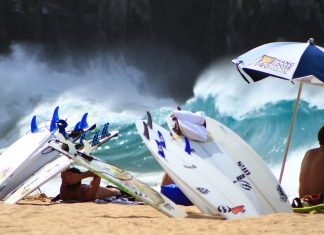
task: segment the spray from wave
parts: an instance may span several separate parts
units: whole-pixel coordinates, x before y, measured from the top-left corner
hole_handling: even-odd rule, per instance
[[[158,106],[175,103],[172,99],[158,98],[153,95],[144,73],[134,66],[128,64],[122,54],[115,56],[108,54],[90,58],[86,65],[75,65],[68,57],[62,60],[59,67],[52,66],[40,60],[42,51],[34,49],[33,53],[22,45],[12,45],[12,54],[0,57],[0,76],[3,84],[0,88],[0,98],[2,102],[0,109],[2,116],[0,120],[0,133],[1,139],[0,146],[4,147],[28,130],[28,124],[34,114],[38,115],[39,120],[49,120],[55,106],[62,106],[61,113],[68,117],[71,123],[76,123],[85,111],[91,113],[88,118],[97,122],[106,122],[106,118],[117,123],[131,122],[145,110]],[[22,132],[16,132],[16,128]]]

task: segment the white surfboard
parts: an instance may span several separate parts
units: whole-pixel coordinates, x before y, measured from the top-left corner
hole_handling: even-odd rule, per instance
[[[9,204],[14,204],[18,202],[30,194],[35,190],[43,185],[57,175],[63,171],[69,168],[73,162],[73,161],[65,156],[58,156],[61,154],[48,146],[46,153],[43,149],[43,155],[38,156],[38,159],[43,158],[52,159],[52,161],[45,163],[43,167],[40,169],[21,184],[14,190],[4,198],[4,203]],[[79,151],[84,152],[90,153],[113,138],[118,136],[119,131],[111,131],[108,136],[103,137],[97,140],[100,141],[92,146],[88,147],[88,149],[83,149]]]
[[[49,130],[47,129],[47,125],[41,129],[36,126],[36,117],[33,118],[31,126],[31,132],[22,137],[25,141],[22,143],[17,144],[15,143],[13,147],[11,145],[9,148],[8,154],[4,156],[0,160],[0,167],[7,167],[9,166],[11,170],[6,172],[6,177],[1,181],[0,200],[7,196],[9,194],[22,183],[26,180],[41,168],[48,163],[55,159],[59,154],[55,151],[51,151],[51,149],[48,149],[47,142],[54,137],[57,130],[57,123],[59,119],[58,114],[58,107],[56,107]],[[87,112],[82,118],[83,124],[82,122],[83,131],[95,128],[95,124],[89,127],[84,126],[86,122]],[[82,132],[77,132],[73,138],[72,137],[73,141],[77,140],[80,136]],[[35,139],[37,140],[40,136],[44,137],[42,141],[38,141],[34,144]],[[14,156],[12,149],[17,152],[18,151],[22,153]],[[30,148],[34,150],[25,152],[26,148],[28,150]]]
[[[206,125],[209,137],[208,141],[203,143],[204,142],[191,141],[191,146],[198,155],[212,164],[217,168],[220,169],[217,163],[218,159],[231,159],[241,170],[239,178],[242,178],[246,181],[250,182],[252,186],[258,201],[260,210],[262,214],[266,214],[278,212],[292,212],[292,210],[288,198],[276,178],[255,151],[244,141],[236,134],[224,125],[206,116]],[[171,131],[174,139],[180,146],[184,146],[185,144],[183,136],[179,136],[173,131]],[[170,130],[172,130],[173,122],[171,116],[168,116],[167,121]],[[223,169],[224,174],[230,174],[230,173],[225,166]]]
[[[134,178],[134,176],[127,172],[122,170],[117,167],[110,164],[106,163],[99,159],[89,155],[78,152],[74,147],[73,143],[67,141],[58,133],[59,140],[63,143],[67,144],[69,148],[69,152],[62,149],[61,143],[55,142],[49,143],[49,147],[50,146],[71,159],[76,163],[88,169],[102,178],[112,183],[119,188],[124,191],[131,195],[137,199],[149,205],[170,217],[185,217],[187,214],[179,207],[170,200],[149,186],[142,182]]]
[[[0,200],[9,193],[12,188],[7,187],[8,183],[12,178],[16,172],[22,165],[26,160],[32,156],[51,138],[52,138],[52,134],[47,128],[43,127],[38,131],[34,133],[30,132],[23,136],[19,139],[13,144],[1,155],[0,160]]]
[[[11,193],[4,198],[4,203],[7,204],[14,204],[18,202],[27,196],[35,190],[63,171],[67,169],[71,166],[72,161],[65,156],[58,156],[56,159],[51,162],[47,164],[31,177],[27,180]]]
[[[186,152],[184,148],[180,148],[177,144],[173,142],[168,131],[159,125],[152,123],[152,129],[145,127],[146,123],[140,120],[135,123],[139,133],[147,147],[161,166],[174,181],[182,191],[202,212],[210,215],[221,214],[228,219],[254,216],[258,216],[259,214],[257,209],[250,200],[236,185],[217,169],[207,162],[198,157],[194,152]],[[159,142],[161,141],[165,143],[165,148]]]

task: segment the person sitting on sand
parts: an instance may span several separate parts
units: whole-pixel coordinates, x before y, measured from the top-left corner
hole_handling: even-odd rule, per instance
[[[62,183],[60,189],[60,200],[77,200],[83,202],[93,201],[96,199],[103,199],[112,196],[119,195],[122,193],[118,189],[114,188],[106,188],[100,186],[101,178],[95,174],[89,171],[83,173],[78,169],[73,167],[61,173]],[[85,184],[81,184],[81,180],[89,177],[93,177],[93,179],[89,185]]]
[[[320,147],[307,151],[302,162],[301,167],[299,181],[299,197],[301,198],[308,195],[315,194],[319,194],[324,193],[324,135],[324,126],[322,126],[318,133],[318,139]]]

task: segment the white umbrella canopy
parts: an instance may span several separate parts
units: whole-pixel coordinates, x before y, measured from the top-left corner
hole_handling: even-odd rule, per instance
[[[259,81],[266,78],[272,77],[299,83],[299,89],[295,105],[294,113],[292,119],[289,132],[279,180],[280,184],[281,183],[293,129],[297,113],[300,96],[302,91],[303,83],[308,83],[322,87],[324,87],[324,48],[315,45],[313,39],[309,39],[307,43],[293,42],[275,42],[262,45],[251,50],[232,60],[239,72],[246,82],[250,83]]]

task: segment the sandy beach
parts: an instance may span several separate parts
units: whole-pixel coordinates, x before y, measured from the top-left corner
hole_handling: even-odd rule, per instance
[[[177,234],[181,235],[196,234],[305,234],[324,234],[324,214],[306,214],[286,213],[272,214],[255,218],[249,218],[230,220],[225,220],[218,216],[212,217],[201,214],[197,208],[193,206],[187,207],[182,207],[189,215],[185,218],[169,218],[151,207],[146,205],[97,204],[92,202],[86,203],[51,203],[49,199],[29,198],[15,205],[10,205],[0,204],[0,235],[11,234],[113,234]]]

